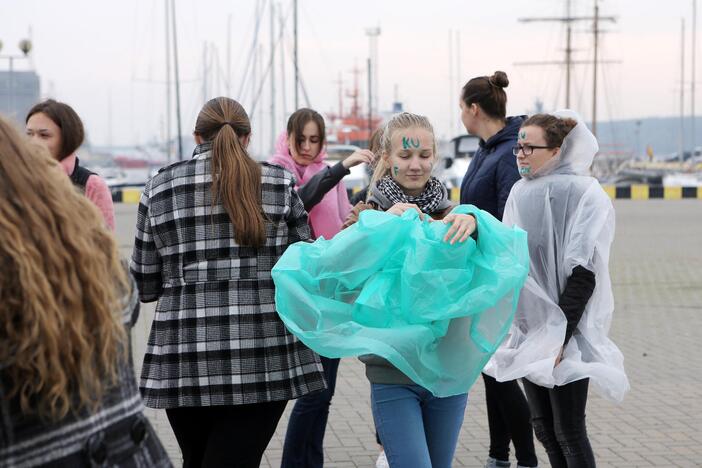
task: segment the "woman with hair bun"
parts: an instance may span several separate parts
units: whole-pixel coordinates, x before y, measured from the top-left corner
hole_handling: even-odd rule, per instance
[[[504,89],[510,84],[507,75],[501,71],[497,71],[491,76],[482,76],[471,79],[463,87],[460,100],[461,118],[467,132],[480,137],[479,148],[472,160],[461,184],[460,200],[462,204],[472,204],[501,220],[506,202],[513,184],[521,178],[511,148],[516,144],[518,129],[524,120],[524,116],[506,117],[507,96]],[[536,467],[538,462],[535,452],[528,403],[516,380],[501,383],[483,372],[490,439],[489,454],[485,468],[510,467],[509,451],[510,439],[514,445],[518,467]]]
[[[138,210],[136,239],[131,264],[142,302],[158,301],[142,370],[141,389],[147,407],[164,409],[183,453],[184,467],[257,467],[289,400],[326,388],[319,357],[288,332],[276,311],[271,269],[290,244],[311,239],[307,213],[295,189],[291,173],[277,166],[252,160],[247,153],[251,132],[249,117],[239,102],[220,96],[207,102],[198,115],[194,132],[196,144],[193,158],[164,168],[146,184]]]

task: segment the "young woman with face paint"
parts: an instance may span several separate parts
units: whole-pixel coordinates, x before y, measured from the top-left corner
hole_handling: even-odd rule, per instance
[[[523,179],[514,185],[506,204],[503,222],[509,226],[516,225],[527,231],[530,256],[530,270],[508,338],[484,370],[501,381],[522,377],[537,438],[543,443],[553,468],[595,467],[595,459],[585,428],[585,411],[589,383],[609,400],[620,401],[629,388],[621,352],[607,336],[613,309],[613,299],[608,267],[608,256],[614,233],[614,211],[610,200],[596,179],[589,176],[589,168],[598,149],[597,141],[576,113],[563,110],[553,115],[541,114],[532,116],[523,123],[513,150]]]
[[[416,384],[386,360],[374,355],[360,356],[366,367],[366,373],[371,383],[371,399],[375,424],[390,467],[422,467],[447,468],[451,465],[467,402],[467,393],[443,398],[433,396],[431,392]],[[366,202],[357,204],[345,223],[345,227],[356,223],[361,212],[370,209],[382,210],[399,216],[408,210],[416,210],[420,215],[451,225],[443,241],[451,243],[463,242],[476,232],[476,221],[472,215],[450,213],[454,207],[443,184],[431,175],[433,166],[436,162],[436,146],[432,126],[425,117],[403,112],[395,116],[387,123],[380,144],[381,156],[372,179]]]
[[[369,150],[359,150],[332,167],[325,164],[325,124],[322,116],[312,109],[302,108],[293,113],[288,120],[287,131],[279,136],[275,153],[268,161],[291,171],[297,181],[296,189],[309,215],[309,222],[314,238],[323,237],[329,239],[338,233],[351,208],[345,186],[342,181],[343,177],[350,173],[349,168],[362,163],[371,164],[375,158]],[[340,360],[321,357],[327,389],[298,399],[291,413],[287,429],[281,467],[286,468],[321,468],[323,464],[323,442],[329,410],[334,392],[337,372]]]
[[[46,148],[54,159],[58,161],[61,167],[72,182],[81,192],[99,208],[108,227],[114,231],[114,210],[111,193],[105,181],[98,175],[80,166],[76,151],[84,141],[84,128],[81,120],[75,111],[67,104],[49,99],[35,105],[28,113],[26,117],[26,133],[32,140]]]
[[[504,89],[510,82],[503,71],[497,71],[491,76],[482,76],[471,79],[463,87],[460,100],[461,118],[467,132],[480,137],[479,148],[473,158],[461,184],[460,197],[461,204],[472,204],[483,210],[487,211],[498,219],[502,219],[504,207],[512,186],[520,177],[512,151],[517,139],[517,133],[526,116],[506,117],[507,96]],[[489,375],[482,374],[485,387],[490,442],[489,453],[485,468],[509,467],[510,440],[514,445],[518,467],[535,467],[538,463],[535,451],[529,408],[524,394],[516,381],[499,382]]]

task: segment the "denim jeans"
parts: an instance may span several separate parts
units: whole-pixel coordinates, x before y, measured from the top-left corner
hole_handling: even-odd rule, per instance
[[[449,468],[452,462],[467,403],[467,394],[441,398],[433,396],[429,391],[418,385],[371,384],[371,403],[375,424],[391,468]]]
[[[553,468],[595,468],[594,455],[587,436],[585,421],[585,410],[587,398],[589,379],[582,379],[563,386],[557,386],[551,389],[539,386],[523,379],[524,387],[531,411],[532,421],[537,439],[543,444]]]
[[[328,389],[298,398],[291,412],[287,428],[282,457],[281,468],[322,468],[324,459],[323,450],[323,441],[332,398],[334,393],[337,373],[340,360],[320,357]]]

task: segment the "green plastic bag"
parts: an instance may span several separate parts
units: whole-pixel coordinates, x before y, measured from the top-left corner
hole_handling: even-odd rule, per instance
[[[518,228],[508,228],[489,214],[470,205],[460,205],[451,212],[473,214],[477,219],[478,239],[452,245],[442,240],[450,225],[439,221],[420,220],[417,211],[409,210],[400,216],[373,210],[363,211],[357,223],[328,240],[321,238],[312,243],[297,243],[289,247],[274,267],[272,273],[276,288],[276,305],[278,313],[289,330],[309,347],[321,355],[333,358],[373,354],[386,359],[413,381],[440,397],[466,393],[505,336],[513,318],[520,290],[527,276],[529,263],[526,233]]]

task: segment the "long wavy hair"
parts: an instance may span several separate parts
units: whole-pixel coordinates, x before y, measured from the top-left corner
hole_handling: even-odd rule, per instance
[[[128,358],[126,333],[120,317],[124,304],[122,298],[129,287],[125,271],[120,261],[115,241],[106,227],[99,212],[88,199],[78,193],[46,150],[32,144],[6,121],[0,118],[0,266],[0,374],[5,385],[5,398],[18,398],[24,414],[37,413],[40,417],[56,420],[63,418],[69,411],[96,410],[107,386],[117,383],[119,360]]]
[[[261,169],[258,163],[250,158],[242,141],[250,135],[251,129],[249,118],[243,107],[235,100],[225,97],[217,97],[207,102],[198,115],[195,127],[195,134],[200,136],[205,142],[212,142],[212,157],[211,164],[213,205],[221,202],[233,225],[235,241],[240,245],[259,247],[265,243],[266,236],[265,219],[262,208],[261,189]]]

